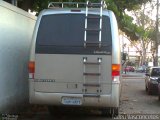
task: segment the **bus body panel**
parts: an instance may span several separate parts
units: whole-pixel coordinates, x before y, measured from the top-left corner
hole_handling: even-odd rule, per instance
[[[93,48],[89,49],[85,49],[84,46],[80,46],[76,47],[71,46],[73,50],[68,51],[70,48],[70,46],[67,47],[61,46],[57,46],[53,49],[47,43],[46,46],[40,45],[37,47],[38,31],[39,31],[42,18],[47,15],[78,14],[83,14],[85,17],[85,9],[78,12],[74,12],[74,13],[67,9],[66,10],[62,9],[63,10],[57,9],[50,10],[45,10],[41,12],[39,16],[35,27],[31,51],[30,60],[35,62],[35,69],[34,78],[29,78],[29,87],[30,103],[35,104],[44,104],[49,105],[64,106],[62,102],[63,97],[75,98],[79,98],[83,102],[78,106],[85,107],[89,106],[92,107],[97,107],[101,108],[110,107],[119,107],[120,90],[121,74],[119,76],[115,77],[112,76],[112,64],[117,64],[121,65],[120,50],[120,44],[118,36],[118,31],[117,22],[113,12],[107,10],[103,10],[103,15],[109,18],[110,23],[110,27],[111,37],[107,38],[107,40],[111,40],[111,44],[107,44],[110,46],[100,48],[102,49],[96,48],[94,51]],[[101,65],[101,69],[100,69],[93,65],[88,66],[84,71],[84,58],[87,58],[87,61],[95,63],[100,57],[102,61]],[[86,84],[86,80],[89,81],[89,80],[99,82],[100,80],[100,87],[88,87],[84,87],[84,84]],[[85,72],[97,73],[98,70],[100,70],[100,77],[94,76],[85,76],[84,73]],[[104,22],[105,26],[101,25],[103,29],[107,28],[103,34],[103,36],[107,36],[108,32],[107,24]],[[101,97],[84,97],[84,94],[97,94]],[[92,10],[94,11],[89,11],[89,14],[93,15],[97,15],[100,13],[96,10]],[[45,40],[38,44],[45,44]],[[77,35],[77,33],[72,33]],[[76,38],[81,38],[81,36]],[[64,105],[67,106],[71,105]]]
[[[103,55],[71,55],[51,54],[36,54],[35,59],[36,61],[35,66],[35,79],[38,80],[42,80],[42,82],[36,82],[35,87],[35,91],[43,92],[47,91],[48,92],[73,93],[82,93],[83,86],[84,82],[87,84],[92,83],[98,84],[100,81],[101,89],[101,94],[110,94],[111,92],[111,85],[112,81],[111,72],[111,56]],[[83,76],[84,71],[84,67],[83,58],[87,56],[87,60],[91,62],[97,62],[97,58],[102,58],[102,62],[100,66],[100,72],[101,74],[99,79],[99,76],[86,76],[86,80],[85,82],[84,79],[84,74]],[[99,72],[99,68],[95,65],[87,65],[85,71],[91,73],[95,73]],[[98,88],[100,87],[94,88],[96,87],[88,87],[87,89],[87,93],[97,93]]]

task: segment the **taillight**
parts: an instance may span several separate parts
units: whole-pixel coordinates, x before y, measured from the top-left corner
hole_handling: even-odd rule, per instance
[[[34,73],[35,71],[35,62],[31,61],[30,61],[28,65],[29,73]]]
[[[120,76],[120,64],[112,64],[112,77],[115,76]]]
[[[33,79],[34,78],[35,68],[35,62],[34,61],[30,61],[28,64],[29,76],[29,78]]]

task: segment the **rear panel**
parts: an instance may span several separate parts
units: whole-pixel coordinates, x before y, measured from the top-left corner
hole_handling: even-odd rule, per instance
[[[53,55],[49,54],[37,54],[36,57],[36,69],[35,78],[37,81],[35,85],[35,90],[37,91],[46,92],[75,93],[82,93],[83,91],[83,84],[86,83],[93,83],[97,84],[100,81],[102,92],[104,94],[109,94],[111,91],[111,84],[112,80],[111,75],[111,56],[97,55],[89,55],[91,56],[85,55],[65,55],[57,54]],[[84,71],[84,67],[83,58],[87,56],[87,60],[91,62],[96,62],[98,58],[102,58],[102,62],[100,71],[101,75],[99,80],[98,76],[87,76],[84,82],[84,74],[83,76]],[[99,71],[98,67],[94,65],[88,65],[86,68],[86,72],[93,73],[95,73]],[[98,88],[92,87],[88,87],[87,90],[88,93],[92,93],[97,92]],[[40,79],[43,82],[39,82]],[[46,82],[49,81],[51,82]]]
[[[35,66],[35,91],[43,92],[62,93],[87,93],[92,94],[96,93],[105,94],[110,94],[111,92],[112,76],[111,78],[112,70],[112,42],[110,21],[109,17],[103,15],[102,20],[103,18],[102,29],[102,45],[100,48],[96,46],[84,47],[85,16],[84,12],[83,14],[67,13],[69,14],[58,14],[44,15],[41,20],[37,35],[36,45]],[[96,31],[92,33],[88,33],[89,39],[95,41],[98,39]],[[91,27],[99,26],[96,21],[91,21]],[[89,14],[92,16],[96,16],[96,14]]]

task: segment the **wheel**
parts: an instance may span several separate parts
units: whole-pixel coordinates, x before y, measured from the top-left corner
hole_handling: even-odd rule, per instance
[[[119,108],[114,108],[113,107],[112,112],[113,117],[114,117],[118,116],[119,112]]]
[[[160,101],[160,93],[158,96],[158,100]]]
[[[160,82],[158,85],[158,99],[160,102]]]
[[[57,115],[57,114],[59,110],[55,109],[58,108],[53,106],[48,106],[48,110],[49,112],[52,116]]]
[[[150,84],[148,84],[148,89],[147,87],[148,90],[147,91],[148,95],[152,95],[152,91],[150,87]]]
[[[62,116],[62,113],[64,115],[65,114],[65,110],[63,108],[56,106],[48,106],[48,110],[50,114],[50,115],[58,117]]]
[[[105,116],[114,117],[118,116],[119,112],[119,108],[108,108],[100,110],[102,111],[102,116]]]
[[[147,91],[148,95],[152,95],[152,92],[149,87]]]
[[[160,90],[158,91],[158,99],[160,101]],[[159,88],[160,89],[160,88]]]
[[[146,85],[145,86],[146,93],[148,90],[148,89]]]
[[[69,115],[73,112],[71,111],[75,109],[66,107],[59,106],[48,106],[48,109],[49,113],[53,116],[60,117],[64,115]]]

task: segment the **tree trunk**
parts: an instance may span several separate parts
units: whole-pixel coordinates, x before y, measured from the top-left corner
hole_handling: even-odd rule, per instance
[[[146,61],[146,49],[144,39],[142,37],[142,62],[141,60],[142,65],[144,65]]]
[[[143,65],[142,64],[142,51],[139,52],[140,56],[139,66]]]

